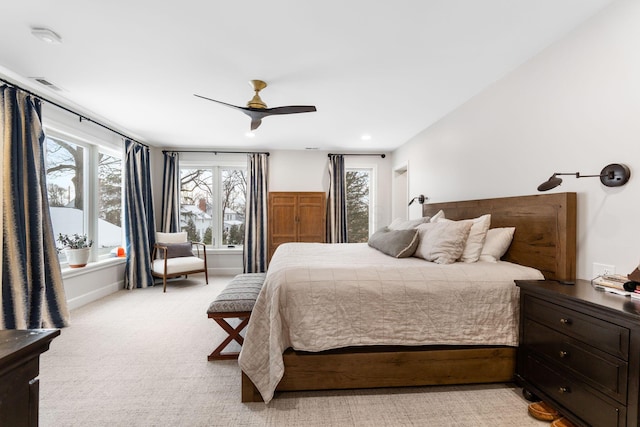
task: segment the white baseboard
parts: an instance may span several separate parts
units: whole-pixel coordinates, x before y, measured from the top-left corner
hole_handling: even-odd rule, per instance
[[[83,306],[89,303],[111,294],[117,292],[124,287],[124,281],[120,281],[107,285],[82,295],[68,300],[67,303],[70,310]]]
[[[241,268],[209,268],[208,271],[209,276],[233,276],[244,273],[242,268]]]
[[[74,298],[67,300],[68,309],[75,309],[106,296],[119,291],[124,288],[124,281],[119,281],[114,283],[107,285]],[[221,276],[234,276],[243,273],[242,268],[209,268],[208,271],[210,277]]]

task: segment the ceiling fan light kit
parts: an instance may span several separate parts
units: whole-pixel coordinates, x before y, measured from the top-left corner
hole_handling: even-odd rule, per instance
[[[231,108],[237,109],[248,115],[251,119],[251,131],[257,129],[260,125],[263,118],[272,115],[278,115],[311,112],[317,111],[315,106],[286,106],[271,108],[267,108],[267,105],[260,99],[259,92],[267,87],[267,83],[261,80],[252,80],[248,83],[253,87],[255,93],[252,99],[247,103],[247,107],[243,107],[230,104],[199,95],[195,94],[195,96],[224,105]]]

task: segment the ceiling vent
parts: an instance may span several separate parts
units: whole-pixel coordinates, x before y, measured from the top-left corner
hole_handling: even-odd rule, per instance
[[[31,77],[31,79],[43,85],[52,90],[57,91],[62,91],[62,89],[49,81],[42,77]]]

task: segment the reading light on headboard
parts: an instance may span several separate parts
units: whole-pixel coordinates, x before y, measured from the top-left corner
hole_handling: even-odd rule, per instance
[[[412,198],[408,205],[410,206],[411,205],[417,200],[419,204],[424,204],[427,199],[428,201],[428,197],[425,197],[424,195],[420,195],[416,197]]]
[[[547,191],[556,187],[562,183],[562,179],[557,176],[561,175],[572,175],[577,178],[592,177],[599,177],[602,184],[609,187],[614,187],[621,186],[627,183],[630,177],[630,170],[626,165],[620,164],[609,164],[603,168],[599,175],[582,175],[578,172],[574,173],[555,173],[546,181],[538,186],[538,191]]]

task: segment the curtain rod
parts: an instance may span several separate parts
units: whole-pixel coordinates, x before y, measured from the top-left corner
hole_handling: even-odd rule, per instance
[[[189,153],[209,153],[217,155],[218,154],[265,154],[270,157],[270,152],[264,152],[242,151],[235,151],[213,150],[163,150],[162,153],[164,154],[168,152]]]
[[[387,154],[381,153],[329,153],[328,156],[336,155],[351,156],[380,156],[381,158],[385,158]]]
[[[0,76],[0,81],[1,81],[13,87],[23,91],[31,95],[36,97],[40,100],[55,106],[79,117],[81,123],[83,119],[87,121],[95,124],[103,128],[124,138],[138,143],[148,148],[149,146],[128,136],[105,125],[88,117],[82,115],[70,109],[37,94],[16,84],[5,79]]]

